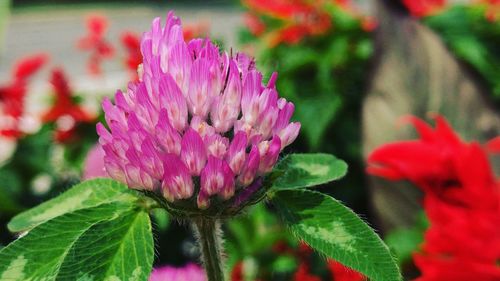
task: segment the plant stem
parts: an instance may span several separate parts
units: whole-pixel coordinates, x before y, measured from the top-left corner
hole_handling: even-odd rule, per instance
[[[198,237],[198,241],[201,251],[201,256],[207,276],[207,281],[224,281],[224,275],[222,255],[221,235],[222,234],[219,221],[215,219],[202,217],[194,220],[195,227]]]

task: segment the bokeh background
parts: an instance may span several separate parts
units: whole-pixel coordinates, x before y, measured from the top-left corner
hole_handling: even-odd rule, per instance
[[[60,193],[81,180],[88,151],[96,142],[95,123],[102,118],[100,103],[102,97],[111,95],[118,89],[124,89],[135,73],[128,60],[133,59],[134,53],[123,39],[126,33],[137,39],[149,27],[153,18],[164,15],[173,8],[190,32],[184,36],[210,36],[227,49],[243,50],[255,56],[257,64],[267,77],[275,70],[279,71],[278,87],[280,95],[296,103],[295,119],[302,123],[301,136],[288,152],[330,152],[349,163],[349,173],[344,179],[319,188],[345,203],[363,217],[382,235],[398,257],[408,280],[420,275],[412,260],[412,255],[424,241],[424,231],[429,226],[421,205],[422,192],[407,182],[391,182],[366,175],[366,159],[373,150],[383,144],[417,137],[414,130],[398,121],[406,114],[428,119],[437,114],[444,116],[463,139],[484,142],[500,135],[500,4],[496,0],[424,1],[399,0],[273,1],[200,0],[138,1],[0,0],[0,89],[14,85],[13,71],[21,59],[43,52],[48,61],[23,83],[23,126],[21,134],[0,136],[0,247],[16,238],[4,227],[13,215]],[[270,205],[254,209],[226,225],[229,270],[233,280],[361,280],[359,276],[335,277],[335,266],[296,242],[281,227]],[[163,214],[155,214],[156,266],[167,265],[181,266],[197,260],[198,253],[189,226],[171,220]],[[52,73],[56,67],[64,72],[72,103],[83,109],[91,118],[79,118],[64,112],[51,120],[39,120],[56,104],[58,88]],[[96,46],[103,42],[113,48],[112,55],[103,51],[95,58]],[[499,173],[500,159],[491,155],[491,167]],[[88,47],[82,47],[82,40],[94,36],[99,38]],[[97,33],[89,24],[96,19],[102,30]]]

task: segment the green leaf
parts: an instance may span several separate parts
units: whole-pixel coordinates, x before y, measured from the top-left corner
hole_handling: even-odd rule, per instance
[[[413,253],[417,250],[419,246],[423,241],[423,233],[412,228],[413,229],[400,229],[393,231],[388,235],[386,236],[385,241],[389,247],[393,250],[397,257],[401,265],[409,261],[411,261]]]
[[[21,192],[21,184],[19,179],[15,173],[9,169],[0,168],[0,214],[4,214],[6,213],[11,215],[20,212],[24,208],[16,200]]]
[[[301,239],[320,252],[362,273],[374,281],[398,281],[402,279],[395,259],[391,254],[389,249],[371,228],[365,223],[352,211],[333,198],[318,192],[302,189],[290,189],[286,190],[279,190],[272,194],[272,201],[281,217],[290,228],[297,238]]]
[[[147,280],[151,270],[154,254],[150,220],[148,214],[133,203],[114,202],[75,211],[54,218],[37,226],[26,234],[0,251],[0,280],[20,281],[31,280]]]
[[[315,153],[317,154],[291,154],[287,156],[277,164],[270,177],[276,177],[271,188],[276,189],[299,188],[314,186],[330,182],[331,181],[339,179],[347,173],[347,164],[343,161],[329,154]]]
[[[116,181],[109,179],[93,179],[76,185],[61,195],[38,206],[22,213],[14,217],[8,224],[8,229],[13,232],[19,232],[29,230],[37,225],[54,218],[73,211],[92,207],[111,202],[131,202],[138,199],[134,191],[130,190],[124,185]]]
[[[290,255],[283,255],[278,257],[277,258],[271,265],[273,272],[283,273],[284,272],[293,272],[297,267],[297,263],[296,258]]]

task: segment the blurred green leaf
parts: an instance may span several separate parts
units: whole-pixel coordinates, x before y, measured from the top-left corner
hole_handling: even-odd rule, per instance
[[[19,179],[15,173],[9,169],[4,168],[0,168],[0,214],[8,213],[9,214],[16,213],[22,210],[24,208],[16,201],[21,192],[21,183]]]
[[[392,231],[386,236],[384,240],[387,244],[394,252],[398,258],[400,265],[402,265],[412,260],[412,254],[419,249],[419,247],[424,240],[424,233],[428,226],[428,222],[424,213],[422,212],[419,217],[416,223],[413,227],[409,228],[403,228]]]
[[[310,98],[302,97],[300,101],[295,101],[295,103],[301,105],[296,107],[296,111],[294,117],[297,120],[301,122],[302,126],[301,131],[303,132],[313,150],[315,150],[320,146],[327,128],[333,120],[338,110],[341,106],[341,102],[340,98],[332,93],[329,93],[332,95],[322,97]]]
[[[280,272],[278,273],[289,272],[294,272],[297,267],[297,262],[295,257],[288,255],[280,255],[282,256],[278,256],[276,260],[272,263],[271,267],[274,272]]]
[[[497,50],[500,45],[500,24],[497,22],[490,22],[485,16],[485,11],[477,6],[473,5],[455,5],[441,13],[425,18],[424,22],[439,34],[457,57],[465,61],[474,69],[480,73],[490,86],[492,92],[499,101],[500,99],[500,52]]]

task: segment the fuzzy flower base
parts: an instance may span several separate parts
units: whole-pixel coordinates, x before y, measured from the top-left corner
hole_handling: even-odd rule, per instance
[[[150,276],[149,281],[206,281],[205,273],[200,267],[194,264],[189,264],[184,267],[176,268],[177,267],[167,266],[163,267],[154,269]]]

